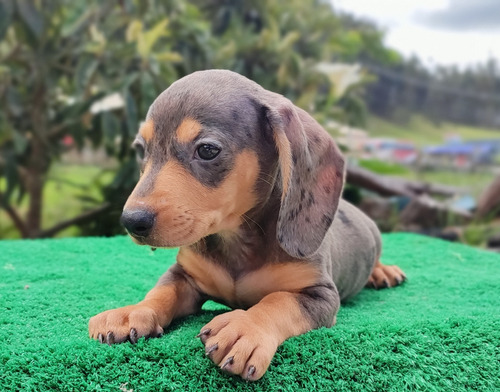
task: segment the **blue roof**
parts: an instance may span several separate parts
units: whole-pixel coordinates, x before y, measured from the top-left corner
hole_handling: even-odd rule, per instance
[[[447,144],[439,146],[433,146],[424,148],[424,152],[428,154],[437,155],[462,155],[485,154],[489,154],[493,153],[495,149],[494,146],[486,142],[482,144],[476,142],[474,143],[457,143]]]

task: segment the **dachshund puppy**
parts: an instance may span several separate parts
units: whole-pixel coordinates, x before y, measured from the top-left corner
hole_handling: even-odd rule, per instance
[[[159,280],[156,286],[137,304],[106,311],[91,318],[89,324],[90,337],[109,344],[127,341],[136,342],[139,337],[159,337],[173,319],[196,313],[208,298],[226,304],[235,310],[217,316],[201,329],[199,336],[205,347],[206,353],[220,368],[249,380],[258,380],[264,375],[279,345],[288,338],[321,327],[334,325],[341,301],[355,295],[366,285],[377,288],[397,286],[406,278],[397,266],[386,266],[380,263],[381,239],[376,225],[358,209],[341,199],[344,179],[344,159],[331,137],[312,117],[286,99],[233,72],[222,70],[196,72],[175,82],[154,101],[134,143],[141,161],[141,177],[124,208],[121,221],[136,243],[153,247],[180,247],[176,262]]]

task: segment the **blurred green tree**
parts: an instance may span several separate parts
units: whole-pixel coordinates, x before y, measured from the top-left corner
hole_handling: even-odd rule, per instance
[[[329,73],[317,65],[348,59],[366,48],[358,41],[349,37],[328,2],[316,0],[266,1],[167,0],[163,1],[122,0],[117,2],[54,0],[1,0],[0,5],[0,119],[0,175],[5,178],[0,193],[0,207],[4,209],[23,237],[49,237],[70,225],[78,224],[85,234],[113,235],[119,232],[118,219],[123,204],[137,179],[135,160],[130,145],[141,120],[155,97],[173,81],[196,70],[211,68],[231,69],[250,77],[269,89],[282,93],[304,108],[316,114],[321,122],[339,118],[353,122],[362,120],[364,106],[358,95],[364,80],[363,74],[338,95]],[[42,230],[43,189],[50,166],[65,150],[64,140],[69,134],[80,149],[88,143],[102,148],[121,163],[113,182],[102,189],[106,203],[98,205],[78,216],[62,220],[51,227]],[[25,217],[18,207],[24,197],[29,201]]]
[[[164,4],[165,12],[156,13],[139,2],[104,3],[95,1],[80,3],[62,0],[49,2],[4,0],[0,5],[0,78],[0,101],[4,109],[0,114],[0,170],[6,181],[6,187],[0,194],[0,203],[23,237],[38,237],[51,236],[71,224],[86,223],[98,216],[106,216],[106,212],[115,210],[109,202],[83,214],[60,222],[53,227],[43,230],[41,219],[43,188],[50,165],[64,153],[63,139],[69,134],[80,149],[87,142],[104,147],[108,153],[123,162],[112,186],[106,189],[113,202],[121,203],[135,181],[135,164],[129,146],[136,132],[140,116],[144,115],[149,104],[161,90],[178,77],[174,66],[182,57],[171,49],[172,43],[177,41],[170,32],[168,14],[183,11],[170,4]],[[100,99],[118,93],[118,105],[93,106]],[[16,207],[25,195],[29,201],[26,216],[22,216]],[[187,35],[192,27],[188,25],[180,30]],[[148,26],[142,20],[150,20]]]

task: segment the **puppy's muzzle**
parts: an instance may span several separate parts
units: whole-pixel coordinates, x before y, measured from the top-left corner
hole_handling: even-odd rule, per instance
[[[124,210],[121,216],[120,221],[130,235],[136,238],[146,238],[151,232],[154,226],[156,218],[155,214],[148,210]]]

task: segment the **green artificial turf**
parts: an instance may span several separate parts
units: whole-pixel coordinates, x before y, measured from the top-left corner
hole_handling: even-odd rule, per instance
[[[212,302],[206,304],[202,313],[176,322],[162,338],[110,346],[102,345],[87,338],[88,318],[100,311],[138,302],[175,258],[176,250],[152,250],[134,245],[126,236],[108,239],[89,238],[25,241],[0,241],[0,391],[34,391],[53,390],[76,391],[248,391],[389,391],[416,390],[423,391],[500,390],[500,256],[464,246],[408,234],[384,235],[384,262],[399,264],[408,275],[409,281],[399,288],[377,291],[366,289],[340,310],[335,328],[316,330],[302,336],[289,339],[278,350],[266,375],[259,382],[249,383],[223,373],[206,357],[201,343],[195,336],[203,325],[225,308]]]

